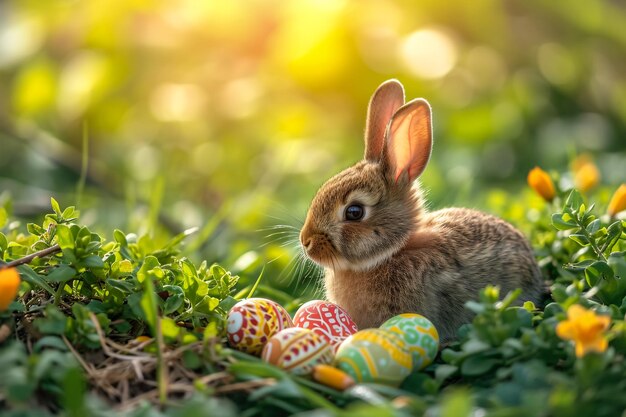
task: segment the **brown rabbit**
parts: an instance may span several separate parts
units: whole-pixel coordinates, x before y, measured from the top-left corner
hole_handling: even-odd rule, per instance
[[[333,177],[324,184],[313,199],[299,238],[309,258],[326,269],[325,284],[327,298],[345,308],[360,328],[375,327],[396,314],[414,312],[424,315],[432,321],[438,330],[442,341],[453,339],[459,326],[470,321],[473,314],[463,306],[466,301],[477,298],[480,289],[489,284],[499,285],[502,295],[518,287],[523,290],[520,300],[540,301],[542,291],[542,278],[529,244],[521,233],[505,221],[487,214],[465,208],[450,208],[428,213],[423,204],[423,197],[416,180],[424,170],[430,157],[432,145],[431,106],[423,99],[416,99],[404,104],[404,89],[397,80],[389,80],[380,86],[370,100],[366,123],[364,160]]]

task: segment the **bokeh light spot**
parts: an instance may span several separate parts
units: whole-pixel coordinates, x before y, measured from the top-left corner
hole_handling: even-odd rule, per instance
[[[80,115],[87,107],[95,102],[97,97],[101,94],[104,83],[106,83],[108,72],[110,68],[105,55],[91,51],[83,51],[75,56],[63,69],[60,81],[60,90],[58,96],[58,105],[61,112],[66,118],[71,119]]]
[[[34,19],[22,17],[14,17],[0,14],[0,68],[12,65],[22,60],[35,52],[41,46],[43,35],[43,31],[40,23]]]
[[[543,76],[551,83],[557,85],[568,85],[575,81],[576,77],[576,63],[571,55],[565,48],[558,44],[554,43],[547,43],[540,46],[538,50],[538,60],[539,68]]]
[[[401,46],[401,57],[409,72],[419,77],[430,79],[435,79],[443,77],[452,70],[457,60],[457,49],[451,38],[442,31],[435,29],[423,29],[412,33],[407,36]]]
[[[150,106],[152,113],[158,120],[165,121],[185,121],[197,119],[201,115],[206,99],[202,90],[196,84],[183,84],[167,83],[159,86],[155,89],[151,97]]]

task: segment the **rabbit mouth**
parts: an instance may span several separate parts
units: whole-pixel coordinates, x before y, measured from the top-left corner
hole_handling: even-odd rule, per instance
[[[329,254],[318,254],[312,255],[307,252],[307,257],[317,264],[322,267],[327,268],[334,270],[344,270],[351,269],[350,266],[351,265],[347,260],[342,257],[338,256],[333,253]]]
[[[302,245],[303,250],[307,257],[320,266],[333,269],[344,269],[350,264],[343,256],[339,255],[337,249],[329,238],[324,235],[316,235],[304,241]]]

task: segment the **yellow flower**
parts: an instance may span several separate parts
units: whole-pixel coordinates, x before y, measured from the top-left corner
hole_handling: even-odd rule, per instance
[[[18,273],[15,268],[7,268],[5,269],[0,269],[0,311],[6,310],[11,302],[15,299],[19,288],[20,282],[20,277]]]
[[[610,324],[610,317],[598,315],[593,311],[576,304],[569,307],[567,313],[568,319],[559,323],[556,329],[556,333],[561,339],[574,341],[575,345],[576,357],[582,357],[586,353],[590,351],[603,352],[607,349],[608,343],[605,333]]]
[[[529,173],[527,179],[529,186],[534,189],[537,193],[547,201],[552,201],[555,196],[555,188],[553,183],[549,175],[539,167],[534,167]]]
[[[574,174],[574,181],[576,188],[583,192],[588,191],[596,186],[600,180],[600,173],[596,165],[594,164],[589,155],[583,154],[576,158],[572,163],[572,170]]]
[[[612,197],[609,204],[607,212],[612,217],[616,215],[620,211],[626,210],[626,184],[622,184],[615,192]]]

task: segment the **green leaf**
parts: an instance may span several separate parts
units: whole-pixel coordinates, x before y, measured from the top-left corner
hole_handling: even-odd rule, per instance
[[[50,294],[54,296],[56,291],[50,287],[46,281],[44,277],[36,273],[30,266],[26,265],[22,265],[17,267],[20,274],[22,280],[28,282],[32,286],[42,288],[46,290]]]
[[[64,335],[68,318],[56,307],[52,305],[47,305],[45,311],[45,317],[36,321],[36,325],[39,331],[45,334]]]
[[[75,277],[77,273],[75,269],[66,264],[62,264],[52,270],[46,277],[48,282],[54,282],[59,283],[66,282]]]
[[[569,238],[577,243],[582,246],[585,246],[589,244],[590,243],[589,240],[585,235],[581,234],[571,234],[570,236],[569,234]]]
[[[63,386],[62,403],[68,416],[71,417],[82,417],[88,414],[86,411],[85,404],[86,380],[80,368],[76,367],[70,367],[65,373],[63,380]]]
[[[176,323],[171,318],[167,317],[163,317],[160,321],[161,329],[163,336],[168,339],[172,340],[176,340],[181,332],[182,329],[176,325]]]
[[[56,233],[58,241],[59,246],[63,249],[67,249],[72,250],[75,248],[75,238],[70,227],[63,224],[59,224],[56,228]]]
[[[33,352],[41,352],[46,349],[55,349],[59,351],[64,352],[68,351],[68,347],[64,342],[59,336],[44,336],[36,342],[33,346]]]
[[[76,211],[74,206],[69,206],[63,211],[62,216],[65,221],[72,221],[77,220],[78,216],[79,213]]]
[[[104,268],[105,264],[100,256],[95,255],[91,255],[81,260],[81,264],[89,268]]]
[[[496,359],[484,356],[479,354],[468,357],[463,361],[461,365],[460,370],[463,375],[472,377],[481,375],[487,373],[500,362]]]
[[[140,304],[142,310],[145,318],[152,331],[152,335],[155,337],[156,333],[155,329],[158,312],[158,302],[154,287],[151,279],[145,279],[143,282],[143,289],[141,297]]]
[[[440,417],[463,417],[470,416],[472,411],[472,400],[468,392],[462,389],[458,389],[448,393],[442,400]]]
[[[2,233],[0,231],[0,258],[2,254],[6,250],[8,246],[8,242],[6,236]]]
[[[601,225],[601,220],[599,219],[595,219],[586,227],[587,231],[592,235],[598,231],[600,229]]]
[[[435,370],[435,376],[436,380],[442,382],[449,378],[450,377],[458,373],[459,369],[457,366],[442,364],[443,365],[438,365]]]
[[[151,277],[155,277],[159,278],[163,276],[160,268],[160,264],[157,258],[151,255],[150,255],[145,258],[143,263],[140,269],[137,273],[137,278],[140,283],[147,281],[147,278]],[[156,272],[158,268],[160,272]]]
[[[181,287],[172,285],[166,285],[162,288],[169,293],[163,307],[163,313],[167,315],[172,313],[179,309],[183,304],[185,299],[183,290]]]
[[[605,242],[603,246],[603,251],[612,251],[614,246],[619,240],[622,234],[623,230],[622,226],[621,221],[616,221],[610,225],[607,229],[607,234]]]
[[[205,328],[203,334],[203,339],[206,340],[216,337],[219,335],[219,330],[216,322],[211,320]]]
[[[31,234],[37,236],[41,236],[44,232],[45,234],[45,229],[38,225],[34,223],[28,223],[27,226],[27,231]]]
[[[565,215],[561,213],[554,213],[551,218],[552,224],[556,229],[561,230],[568,230],[573,229],[578,227],[578,226],[574,221],[570,220],[566,220],[564,219]]]
[[[239,300],[236,299],[230,296],[225,297],[227,298],[222,299],[219,303],[219,307],[224,311],[229,311]]]
[[[581,195],[577,190],[573,189],[568,196],[565,203],[565,207],[566,207],[570,208],[573,212],[578,211],[583,204],[583,199]]]
[[[125,234],[121,231],[117,229],[115,229],[113,233],[115,241],[119,243],[122,246],[128,246],[128,242],[127,242]]]
[[[197,370],[201,368],[203,364],[202,358],[195,352],[188,350],[183,352],[182,359],[185,367],[193,370]]]
[[[472,300],[465,302],[465,307],[470,310],[476,314],[480,314],[484,312],[486,310],[486,306],[479,302]]]
[[[58,203],[52,196],[51,198],[51,206],[53,210],[58,217],[62,217],[62,212]]]
[[[602,261],[596,261],[585,269],[585,276],[588,283],[592,287],[598,284],[599,281],[603,279],[613,278],[614,274],[612,269],[606,262]]]

